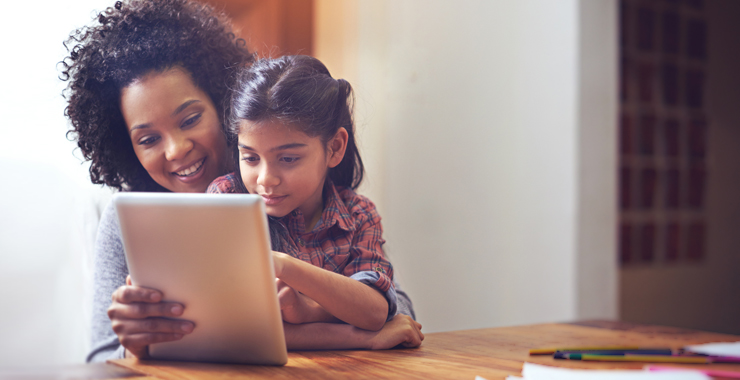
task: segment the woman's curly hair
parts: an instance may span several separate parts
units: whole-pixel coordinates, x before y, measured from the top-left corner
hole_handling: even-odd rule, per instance
[[[186,0],[131,0],[117,3],[98,14],[95,25],[76,29],[65,42],[69,55],[60,63],[62,68],[60,79],[69,82],[63,94],[68,103],[64,114],[70,119],[72,127],[66,135],[76,141],[85,159],[91,161],[90,172],[92,183],[107,185],[122,190],[156,191],[164,189],[154,182],[136,157],[120,108],[120,94],[122,89],[149,72],[163,71],[176,66],[184,67],[191,75],[195,84],[211,97],[223,126],[229,115],[229,89],[237,71],[253,61],[253,57],[246,48],[244,40],[236,38],[227,19],[206,5]],[[227,140],[232,144],[235,138],[227,134]]]

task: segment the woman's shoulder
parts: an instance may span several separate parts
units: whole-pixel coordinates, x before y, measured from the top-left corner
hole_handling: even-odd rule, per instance
[[[236,178],[236,174],[233,172],[217,178],[211,182],[206,191],[206,193],[237,193]]]
[[[119,222],[116,208],[113,200],[110,200],[103,209],[98,226],[99,236],[101,233],[106,234],[119,235],[120,231]]]

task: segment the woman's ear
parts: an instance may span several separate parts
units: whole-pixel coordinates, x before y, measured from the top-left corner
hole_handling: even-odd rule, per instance
[[[346,152],[348,137],[348,132],[344,127],[340,127],[332,139],[328,142],[327,146],[328,152],[328,167],[333,168],[340,164]]]

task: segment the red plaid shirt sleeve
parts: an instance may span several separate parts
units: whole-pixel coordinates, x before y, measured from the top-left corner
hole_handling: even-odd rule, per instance
[[[349,205],[348,210],[356,223],[355,232],[350,247],[350,258],[342,273],[346,276],[351,276],[356,273],[364,271],[370,271],[379,273],[379,278],[374,286],[386,293],[392,285],[393,268],[390,262],[385,258],[382,247],[385,242],[382,236],[382,230],[381,219],[373,203],[363,196],[355,194],[351,202],[355,205]]]

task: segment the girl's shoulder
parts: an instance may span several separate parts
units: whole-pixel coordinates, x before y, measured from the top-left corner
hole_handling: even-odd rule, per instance
[[[368,221],[374,223],[379,223],[381,218],[377,211],[375,204],[370,199],[363,195],[357,193],[350,188],[341,187],[337,187],[336,191],[339,198],[346,208],[348,216],[354,219],[360,219],[363,221]]]
[[[236,174],[233,172],[217,178],[211,182],[206,191],[206,193],[214,193],[218,194],[223,193],[237,193],[236,178]]]

